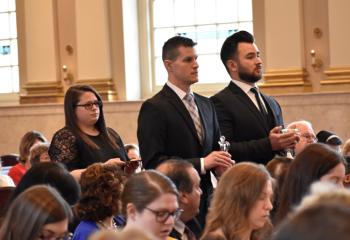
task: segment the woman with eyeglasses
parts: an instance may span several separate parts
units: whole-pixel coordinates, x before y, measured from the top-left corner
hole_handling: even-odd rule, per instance
[[[179,207],[178,202],[178,192],[175,186],[169,178],[162,174],[153,170],[148,170],[131,176],[126,183],[122,195],[122,206],[123,212],[127,217],[127,223],[125,229],[136,228],[151,234],[155,240],[163,240],[168,239],[168,237],[173,228],[176,219],[180,217],[182,211]]]
[[[11,205],[1,226],[0,231],[0,240],[66,240],[70,239],[70,235],[68,231],[68,225],[69,221],[72,217],[72,213],[69,205],[54,188],[43,185],[37,185],[28,189],[19,195]]]
[[[66,165],[76,179],[79,179],[82,172],[91,164],[98,162],[123,166],[128,159],[123,143],[117,132],[110,128],[106,127],[103,111],[103,104],[100,96],[95,89],[87,85],[76,85],[69,88],[66,93],[64,101],[65,119],[65,127],[55,133],[50,146],[49,153],[51,160],[61,162]]]

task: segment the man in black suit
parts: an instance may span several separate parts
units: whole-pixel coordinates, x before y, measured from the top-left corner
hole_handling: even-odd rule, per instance
[[[181,158],[191,162],[201,177],[201,186],[203,193],[201,200],[200,215],[203,224],[208,202],[207,199],[212,193],[212,187],[210,175],[210,171],[215,169],[218,170],[226,169],[232,166],[231,156],[227,152],[221,151],[214,151],[219,149],[218,143],[220,135],[219,127],[214,107],[208,98],[196,94],[191,91],[191,85],[198,81],[198,69],[197,56],[194,49],[195,43],[190,39],[185,37],[177,36],[169,39],[164,45],[162,54],[163,62],[168,73],[168,82],[164,85],[163,89],[154,96],[143,103],[138,118],[138,128],[137,133],[143,165],[146,169],[155,168],[164,161],[171,158]]]
[[[276,100],[260,92],[256,83],[262,78],[262,61],[260,57],[260,53],[254,42],[254,37],[249,33],[245,31],[241,31],[232,35],[225,40],[221,50],[221,59],[232,80],[227,87],[212,97],[211,99],[215,106],[218,117],[220,128],[222,133],[231,144],[230,152],[233,158],[236,162],[249,161],[265,164],[274,157],[277,152],[282,151],[287,148],[293,148],[299,138],[296,132],[292,131],[284,133],[281,132],[283,121],[281,108]]]

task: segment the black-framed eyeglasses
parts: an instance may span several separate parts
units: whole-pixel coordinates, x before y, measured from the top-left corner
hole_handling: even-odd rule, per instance
[[[134,159],[136,160],[130,160],[125,162],[124,169],[124,173],[128,175],[130,175],[134,173],[136,169],[140,167],[141,165],[142,167],[142,163],[141,159],[136,159],[138,160]]]
[[[171,216],[173,217],[175,221],[178,220],[181,215],[183,211],[184,210],[179,208],[172,212],[166,211],[158,211],[151,209],[147,207],[144,209],[146,209],[152,212],[156,217],[156,221],[160,223],[163,223],[167,221],[170,215]]]
[[[92,110],[94,106],[99,107],[99,108],[102,107],[103,103],[102,101],[92,101],[94,102],[90,102],[83,104],[78,104],[75,106],[79,107],[83,107],[87,110]]]

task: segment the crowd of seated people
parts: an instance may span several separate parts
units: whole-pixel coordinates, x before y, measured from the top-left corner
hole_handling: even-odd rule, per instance
[[[31,165],[17,185],[9,204],[6,215],[2,216],[2,229],[0,233],[3,239],[16,239],[8,237],[6,232],[11,228],[8,221],[26,221],[25,216],[19,220],[14,218],[14,209],[19,208],[18,199],[21,199],[21,204],[31,204],[32,199],[25,199],[22,195],[37,186],[40,191],[47,191],[45,198],[51,194],[69,208],[66,213],[67,219],[60,219],[36,224],[34,234],[53,236],[68,236],[69,232],[74,233],[73,239],[128,239],[124,236],[135,236],[135,239],[257,239],[291,239],[296,236],[303,240],[301,234],[306,234],[305,239],[317,239],[304,229],[303,224],[316,224],[317,219],[332,213],[341,219],[346,217],[350,205],[340,205],[330,201],[336,194],[328,194],[328,203],[313,203],[305,209],[295,208],[307,198],[310,186],[316,181],[329,182],[342,189],[346,182],[346,177],[348,167],[342,154],[323,143],[309,144],[293,158],[276,157],[265,166],[246,162],[236,164],[222,175],[214,192],[204,229],[195,224],[198,211],[201,192],[199,175],[191,163],[178,159],[171,159],[161,164],[156,170],[148,170],[130,175],[125,174],[122,167],[114,164],[94,163],[82,172],[79,183],[62,163],[40,161],[41,152],[47,153],[48,145],[40,143],[30,149],[29,158]],[[26,224],[20,239],[25,239],[28,229],[34,226]],[[59,222],[62,228],[58,231],[46,227]],[[72,222],[82,221],[79,225],[69,226],[68,219]],[[36,198],[43,198],[40,193],[35,193]],[[48,190],[40,184],[50,185]],[[88,223],[93,227],[83,227]],[[335,224],[326,222],[331,226]],[[74,214],[69,212],[74,209]]]
[[[289,150],[294,154],[287,156],[276,156],[266,166],[250,162],[241,162],[226,170],[218,180],[218,184],[211,198],[205,225],[201,225],[197,219],[201,200],[200,175],[191,163],[179,158],[169,159],[163,162],[154,170],[141,169],[139,165],[129,165],[134,161],[140,161],[141,157],[137,145],[133,144],[124,145],[118,134],[105,127],[103,117],[101,121],[102,106],[96,91],[84,87],[76,87],[75,91],[80,93],[75,103],[80,107],[78,121],[84,122],[71,125],[83,129],[87,132],[74,131],[67,126],[54,135],[54,145],[50,145],[39,131],[30,131],[26,133],[20,142],[20,162],[15,166],[16,172],[14,179],[16,184],[12,183],[11,174],[2,178],[3,187],[10,186],[14,189],[1,217],[0,236],[4,239],[32,239],[33,234],[40,239],[51,237],[62,237],[66,240],[70,236],[78,240],[90,240],[129,239],[155,239],[159,240],[174,239],[202,240],[217,239],[292,239],[296,236],[300,239],[318,239],[306,231],[308,224],[316,224],[317,219],[332,213],[341,219],[348,216],[349,204],[336,204],[339,200],[334,196],[350,194],[344,187],[350,186],[349,161],[350,141],[346,141],[341,152],[342,139],[334,133],[324,130],[315,135],[311,123],[304,121],[296,121],[286,126],[300,135],[298,143]],[[333,188],[343,188],[339,194],[318,194],[318,201],[304,200],[309,198],[314,199],[316,194],[308,195],[310,187],[316,181],[332,183]],[[23,207],[29,208],[31,215],[39,216],[37,220],[24,214],[20,219],[18,215]],[[17,225],[20,220],[22,226],[12,233],[13,223]],[[95,132],[84,125],[88,123],[98,127]],[[86,111],[94,111],[99,116],[86,116]],[[90,161],[82,162],[89,154]],[[33,220],[31,224],[27,224],[28,219]],[[51,206],[46,206],[48,200]],[[339,223],[339,228],[345,227]],[[326,222],[331,226],[335,224]]]

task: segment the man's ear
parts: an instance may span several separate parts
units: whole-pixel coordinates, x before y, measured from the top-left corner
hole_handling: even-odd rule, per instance
[[[185,192],[180,191],[179,194],[179,202],[185,205],[187,205],[189,202],[189,196],[188,196],[189,194]]]
[[[237,65],[236,61],[232,59],[228,59],[226,62],[226,65],[229,70],[231,71],[229,72],[237,72]]]
[[[168,72],[171,72],[172,70],[172,61],[170,60],[164,60],[163,62],[165,67]]]
[[[350,174],[346,174],[348,175],[345,175],[344,182],[345,183],[349,184],[350,182]]]
[[[134,204],[132,203],[128,203],[126,207],[126,211],[127,217],[128,218],[132,219],[134,222],[136,217],[137,211],[137,210]]]

